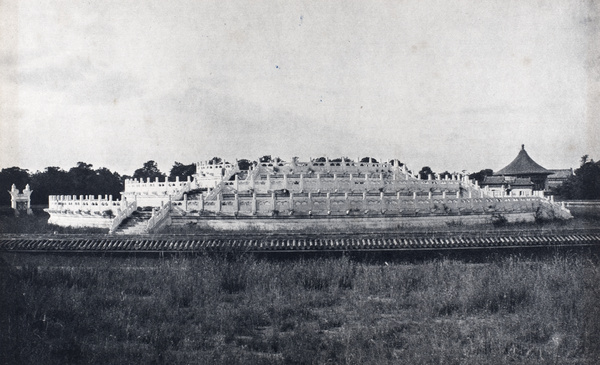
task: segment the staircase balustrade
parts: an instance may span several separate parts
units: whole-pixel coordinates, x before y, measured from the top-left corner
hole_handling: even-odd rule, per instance
[[[121,223],[135,211],[136,211],[137,207],[137,203],[138,202],[134,201],[128,204],[125,200],[125,205],[126,205],[124,210],[119,210],[116,216],[112,221],[111,226],[109,230],[109,233],[114,233]]]
[[[152,217],[148,220],[146,228],[146,232],[150,233],[154,229],[160,225],[164,220],[170,218],[171,202],[169,201],[164,205],[156,211],[153,211]]]

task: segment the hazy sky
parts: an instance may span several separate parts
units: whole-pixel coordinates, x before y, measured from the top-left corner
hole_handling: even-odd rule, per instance
[[[0,2],[0,168],[17,166],[34,171],[48,166],[73,167],[79,160],[130,175],[146,161],[154,158],[162,171],[168,172],[175,161],[188,163],[217,156],[255,159],[268,153],[286,159],[325,156],[398,158],[414,170],[429,164],[435,171],[491,168],[497,171],[513,160],[523,143],[534,160],[546,168],[577,167],[582,154],[600,160],[600,34],[598,1],[390,1],[9,1]]]

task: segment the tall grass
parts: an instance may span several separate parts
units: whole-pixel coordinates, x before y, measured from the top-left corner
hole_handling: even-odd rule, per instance
[[[470,264],[448,260],[439,260],[416,264],[374,264],[350,261],[346,258],[276,262],[260,260],[250,256],[228,260],[214,257],[180,257],[161,259],[5,255],[0,264],[0,364],[285,364],[358,364],[447,363],[451,364],[510,363],[546,364],[551,363],[595,363],[600,355],[600,275],[597,264],[583,257],[558,256],[551,259],[527,260],[514,257],[483,264]]]

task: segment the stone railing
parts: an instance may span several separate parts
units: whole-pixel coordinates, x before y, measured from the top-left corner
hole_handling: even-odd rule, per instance
[[[138,202],[134,201],[130,203],[127,203],[127,201],[124,201],[125,205],[125,209],[121,210],[122,209],[119,209],[117,215],[113,219],[111,223],[111,225],[109,229],[109,233],[114,233],[121,223],[134,212],[137,208],[137,203]]]
[[[195,210],[201,214],[210,213],[234,216],[307,215],[383,215],[451,215],[475,214],[514,213],[535,213],[542,204],[546,202],[546,198],[534,197],[462,197],[459,192],[452,194],[427,192],[427,195],[414,193],[410,195],[399,193],[394,194],[381,192],[377,193],[288,193],[256,194],[219,194],[213,201],[187,201],[187,211]]]
[[[158,210],[153,210],[151,218],[147,221],[146,232],[151,233],[161,227],[165,221],[169,220],[170,218],[171,203],[170,201],[165,204],[161,206]]]
[[[121,200],[113,200],[112,196],[107,196],[109,195],[95,197],[91,195],[83,196],[65,196],[49,195],[49,204],[46,211],[50,213],[69,213],[98,214],[102,215],[110,210],[117,209],[121,206]]]

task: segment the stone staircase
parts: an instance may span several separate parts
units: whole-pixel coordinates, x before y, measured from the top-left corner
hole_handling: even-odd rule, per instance
[[[115,234],[124,235],[131,235],[142,234],[146,233],[147,223],[150,218],[151,218],[152,214],[151,212],[135,211],[131,216],[124,220],[117,230],[116,229]]]

